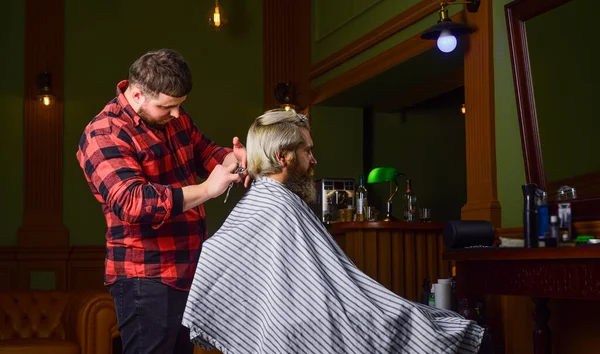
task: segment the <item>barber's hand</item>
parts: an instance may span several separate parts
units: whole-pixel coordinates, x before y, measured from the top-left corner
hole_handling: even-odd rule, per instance
[[[240,161],[241,166],[245,169],[247,168],[247,152],[245,147],[241,143],[239,137],[233,137],[233,153],[237,160]],[[245,171],[242,175],[244,178],[244,185],[247,189],[250,181],[250,176]]]
[[[204,183],[206,183],[206,192],[209,198],[215,198],[223,194],[226,190],[229,185],[234,182],[239,184],[242,180],[242,176],[239,174],[233,172],[238,168],[238,163],[233,163],[228,166],[217,165]]]

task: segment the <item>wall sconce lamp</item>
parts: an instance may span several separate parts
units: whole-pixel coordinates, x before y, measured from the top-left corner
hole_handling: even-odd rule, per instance
[[[293,96],[292,87],[290,83],[278,83],[275,88],[275,96],[276,100],[280,103],[280,107],[287,111],[291,110],[295,110],[296,106],[293,103]]]
[[[480,4],[480,0],[471,0],[460,2],[455,1],[457,0],[441,0],[441,8],[439,11],[440,18],[436,25],[433,26],[424,32],[421,36],[422,39],[431,40],[437,40],[437,46],[439,50],[445,53],[450,53],[457,47],[457,37],[467,33],[471,33],[473,29],[462,23],[457,23],[452,21],[449,16],[447,6],[457,4],[466,4],[467,11],[474,13],[478,11]]]
[[[461,112],[463,115],[466,114],[466,106],[464,102],[461,106]]]
[[[218,0],[215,0],[215,5],[211,9],[209,13],[208,20],[209,27],[214,30],[218,31],[224,27],[227,23],[227,19],[223,12]]]
[[[51,78],[51,74],[47,72],[43,72],[37,75],[37,81],[38,93],[37,98],[42,104],[46,106],[50,106],[55,100],[55,96],[52,91]]]
[[[387,201],[386,206],[386,213],[385,217],[383,221],[391,221],[398,220],[392,214],[392,202],[399,189],[397,181],[397,176],[404,176],[404,174],[398,172],[395,168],[391,167],[377,167],[370,171],[367,179],[367,183],[372,184],[372,183],[389,182],[390,186],[390,195]],[[392,184],[392,180],[395,183],[395,189]]]

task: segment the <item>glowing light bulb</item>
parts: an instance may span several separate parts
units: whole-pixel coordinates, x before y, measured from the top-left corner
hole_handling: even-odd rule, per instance
[[[215,4],[211,8],[208,14],[208,23],[209,27],[213,30],[218,31],[225,27],[227,24],[227,20],[226,13],[223,12],[223,8],[220,5],[218,0],[215,0]]]
[[[449,53],[451,52],[456,48],[457,44],[457,40],[455,36],[451,34],[451,32],[447,30],[442,30],[437,40],[437,46],[440,50],[441,51],[445,53]]]
[[[214,9],[213,18],[213,22],[215,27],[220,27],[221,25],[220,10],[218,5],[216,5]]]
[[[42,97],[42,102],[45,106],[49,106],[51,103],[51,101],[50,97],[46,95]]]
[[[466,114],[466,107],[464,103],[461,105],[461,112],[463,115]]]
[[[281,109],[282,108],[286,111],[295,110],[295,105],[287,103],[280,105]]]

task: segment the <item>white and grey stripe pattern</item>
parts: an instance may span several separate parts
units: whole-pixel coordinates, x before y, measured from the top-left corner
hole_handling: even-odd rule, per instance
[[[269,178],[259,178],[233,210],[219,231],[204,243],[183,319],[183,324],[190,329],[191,341],[207,349],[217,348],[225,354],[268,353],[477,353],[482,339],[484,329],[452,312],[429,307],[403,299],[364,274],[344,254],[316,216],[300,198],[279,182]]]

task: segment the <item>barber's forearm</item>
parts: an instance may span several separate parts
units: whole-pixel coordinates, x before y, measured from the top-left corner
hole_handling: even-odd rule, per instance
[[[211,199],[206,189],[206,185],[203,182],[202,184],[186,186],[182,188],[183,194],[183,210],[184,212],[201,204]]]

